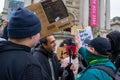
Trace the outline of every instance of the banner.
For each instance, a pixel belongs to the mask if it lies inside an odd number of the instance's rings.
[[[93,27],[98,26],[98,0],[90,0],[90,26],[95,26]]]

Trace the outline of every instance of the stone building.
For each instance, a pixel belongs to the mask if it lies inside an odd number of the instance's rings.
[[[95,35],[96,37],[97,32],[100,31],[102,36],[105,36],[107,32],[108,33],[111,29],[110,24],[110,0],[63,0],[63,1],[65,4],[68,10],[68,12],[72,20],[73,24],[73,25],[86,26],[90,26],[92,27],[94,37]],[[73,37],[70,35],[69,28],[67,31],[69,32],[63,31],[56,33],[55,34],[55,35],[57,39],[57,43],[59,44],[64,38]],[[93,21],[96,21],[97,19],[98,22],[96,26],[92,26],[90,24],[91,21],[90,21],[92,17],[91,16],[90,12],[92,7],[95,9],[94,13],[95,12],[99,11],[98,12],[97,16],[94,17],[97,18]],[[4,19],[8,18],[5,16],[7,15],[8,3],[9,0],[5,0],[5,4],[3,12],[3,17]],[[45,1],[43,0],[24,0],[24,6],[26,6],[30,5],[39,1]],[[92,6],[91,3],[95,4],[93,3],[97,2],[97,3],[96,7],[95,5]]]
[[[112,31],[116,30],[120,31],[120,17],[115,17],[111,20],[111,24],[109,25],[111,25],[111,29]]]

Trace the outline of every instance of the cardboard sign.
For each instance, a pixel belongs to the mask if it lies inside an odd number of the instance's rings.
[[[51,2],[53,1],[47,1],[49,0],[39,3],[41,2],[39,2],[31,5],[27,7],[29,9],[35,13],[36,13],[39,18],[41,22],[42,28],[42,30],[40,34],[41,34],[41,37],[44,37],[45,36],[61,30],[71,27],[71,21],[66,8],[62,1],[63,0],[58,0]]]
[[[80,40],[82,44],[82,46],[86,47],[87,43],[86,45],[85,42],[84,42],[86,38],[90,40],[94,39],[93,38],[93,36],[92,32],[91,27],[86,27],[86,28],[82,30],[78,30],[78,35]]]
[[[57,54],[58,60],[60,60],[66,58],[67,54],[66,52],[66,48],[64,47],[58,47],[57,50]]]
[[[76,35],[78,31],[78,29],[83,30],[85,28],[82,26],[73,26],[71,29],[71,35]]]

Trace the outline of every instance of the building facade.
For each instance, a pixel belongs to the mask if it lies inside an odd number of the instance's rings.
[[[113,31],[118,30],[116,31],[120,31],[120,17],[114,17],[111,21],[111,25],[110,23],[111,27],[112,32]]]
[[[86,26],[90,26],[90,10],[91,4],[89,3],[97,1],[98,3],[97,7],[99,7],[95,10],[98,10],[98,16],[97,14],[98,20],[98,25],[94,27],[94,26],[92,27],[95,35],[96,32],[94,31],[98,31],[98,30],[102,32],[104,35],[105,30],[106,31],[108,32],[111,28],[110,27],[110,0],[63,0],[68,10],[69,14],[71,17],[73,24],[74,25],[78,25],[82,26],[82,25]],[[7,15],[9,0],[5,0],[5,4],[2,14],[3,14],[2,18],[5,19],[7,19],[6,15],[7,17]],[[24,6],[27,6],[40,1],[45,1],[43,0],[24,0]]]
[[[65,4],[67,8],[69,14],[73,23],[73,25],[86,26],[90,26],[92,27],[93,33],[93,34],[95,37],[98,32],[101,32],[101,35],[104,36],[110,31],[111,31],[110,22],[110,0],[63,0],[63,1]],[[70,34],[70,32],[66,32],[62,31],[57,33],[56,32],[56,36],[58,40],[58,44],[59,43],[63,40],[62,39],[69,37],[73,37]],[[9,0],[5,0],[5,4],[3,12],[3,14],[2,18],[7,19],[6,14],[7,16],[8,5],[9,1],[8,3]],[[27,6],[40,1],[45,1],[43,0],[24,0],[24,6]],[[91,20],[94,16],[94,21],[93,19],[94,23],[97,19],[97,24],[96,26],[92,26],[90,24]],[[91,16],[92,12],[91,14],[92,9],[94,9],[93,13],[97,12],[96,17],[95,14],[92,18]]]

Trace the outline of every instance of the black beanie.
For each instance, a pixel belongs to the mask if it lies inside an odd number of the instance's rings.
[[[40,32],[41,30],[41,26],[39,18],[36,16],[38,15],[36,15],[31,11],[27,10],[29,9],[23,8],[18,8],[13,15],[10,20],[8,26],[8,36],[9,38],[13,38],[16,39],[29,37],[34,35]]]

